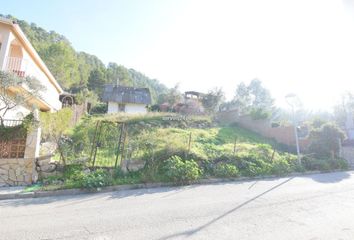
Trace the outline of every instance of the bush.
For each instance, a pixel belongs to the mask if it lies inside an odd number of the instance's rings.
[[[250,112],[250,115],[253,120],[262,120],[267,119],[271,116],[271,112],[269,111],[267,111],[262,108],[252,108]]]
[[[315,171],[313,170],[324,171],[335,170],[339,169],[344,170],[348,169],[348,164],[345,159],[336,158],[338,159],[322,158],[320,159],[308,157],[303,157],[302,159],[302,163],[306,170]]]
[[[285,174],[291,172],[291,165],[284,159],[280,159],[273,162],[271,172],[272,174],[280,176]]]
[[[98,103],[97,105],[92,108],[91,107],[90,114],[103,114],[107,113],[107,111],[108,107],[106,103]]]
[[[272,167],[270,162],[266,155],[259,153],[261,152],[249,152],[247,153],[241,154],[238,156],[237,165],[238,168],[244,176],[254,176],[267,175],[271,174],[271,169]]]
[[[83,171],[84,167],[83,165],[77,164],[70,164],[72,165],[67,165],[64,167],[64,171],[63,176],[65,180],[69,180],[81,182],[83,179],[85,175]]]
[[[339,154],[339,142],[342,142],[345,138],[345,134],[336,124],[332,123],[327,123],[320,125],[320,128],[313,129],[310,133],[309,139],[312,141],[309,147],[309,152],[314,153],[316,158],[320,158],[337,157]]]
[[[216,177],[227,178],[237,177],[239,175],[239,171],[238,171],[237,167],[231,164],[224,163],[220,163],[220,164],[215,165],[214,172],[214,174]]]
[[[97,188],[112,185],[113,181],[111,175],[106,170],[102,169],[98,169],[84,176],[82,183],[82,187],[87,188]]]
[[[168,180],[172,181],[176,183],[186,184],[196,180],[200,177],[201,173],[201,171],[197,163],[193,160],[187,160],[183,161],[179,156],[172,156],[172,157],[167,160],[166,160],[164,168],[165,171],[164,174]]]

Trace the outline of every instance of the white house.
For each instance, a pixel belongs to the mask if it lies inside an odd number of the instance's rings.
[[[147,106],[151,104],[151,97],[150,92],[148,88],[140,88],[130,87],[115,85],[106,85],[103,93],[102,100],[108,103],[108,109],[107,113],[111,114],[112,113],[124,112],[127,113],[147,113]]]
[[[59,100],[59,95],[64,92],[58,83],[39,56],[16,22],[0,17],[0,71],[3,71],[13,73],[20,77],[24,77],[28,76],[36,78],[45,89],[38,95],[40,95],[29,100],[30,102],[24,106],[19,106],[6,112],[5,119],[16,119],[28,114],[31,110],[28,106],[32,106],[30,108],[36,108],[42,111],[55,111],[61,109],[61,103]],[[15,86],[17,87],[7,94],[11,95],[15,95],[22,91],[26,91],[26,86]]]

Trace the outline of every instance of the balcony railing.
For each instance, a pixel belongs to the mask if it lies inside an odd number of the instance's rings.
[[[5,71],[14,73],[20,77],[25,77],[28,64],[28,61],[24,59],[16,57],[7,57],[6,60],[6,66]]]

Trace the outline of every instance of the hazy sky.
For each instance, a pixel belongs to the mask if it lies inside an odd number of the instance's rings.
[[[34,22],[48,30],[54,30],[66,36],[77,50],[81,50],[96,55],[106,63],[113,61],[142,72],[152,78],[156,78],[170,87],[179,82],[182,90],[190,90],[205,91],[216,86],[222,87],[228,97],[232,97],[238,82],[249,81],[255,78],[262,80],[265,86],[270,89],[278,104],[284,106],[284,96],[290,92],[297,93],[307,108],[322,108],[329,109],[340,100],[340,95],[346,91],[354,92],[354,0],[208,0],[69,0],[53,0],[49,1],[37,0],[0,0],[0,13],[10,14],[27,21]]]

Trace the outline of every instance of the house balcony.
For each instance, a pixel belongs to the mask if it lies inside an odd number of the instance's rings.
[[[13,73],[20,77],[24,77],[29,75],[26,73],[28,66],[28,60],[22,58],[14,57],[7,57],[6,60],[5,71],[8,72]]]

